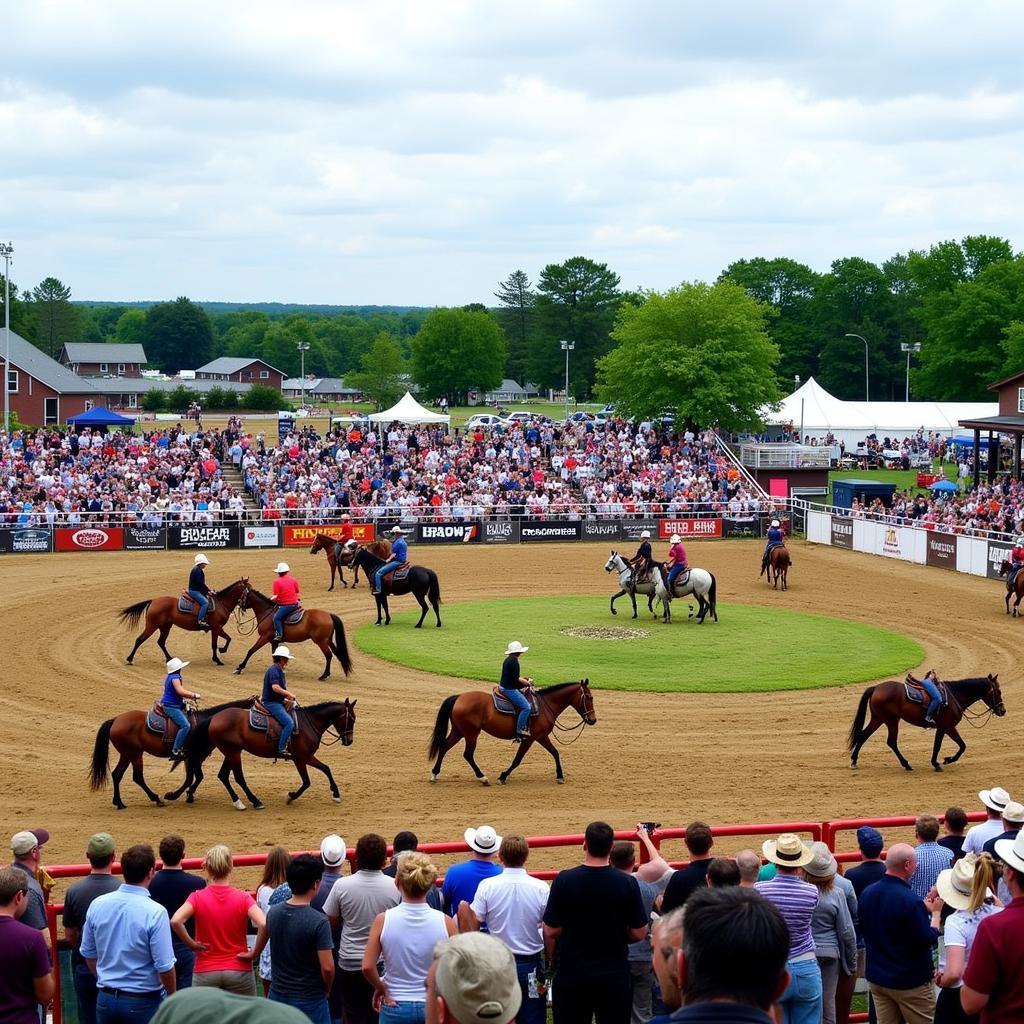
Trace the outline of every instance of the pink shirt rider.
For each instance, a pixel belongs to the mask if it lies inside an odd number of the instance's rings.
[[[670,546],[669,553],[669,557],[673,564],[683,565],[684,566],[688,564],[686,551],[681,541]]]

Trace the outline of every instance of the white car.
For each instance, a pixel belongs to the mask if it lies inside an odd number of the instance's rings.
[[[505,428],[508,426],[508,422],[503,417],[493,414],[475,414],[466,421],[466,430],[474,429],[481,427],[486,429]]]
[[[507,418],[507,422],[511,424],[515,423],[526,424],[537,418],[535,413],[523,411],[514,411]]]

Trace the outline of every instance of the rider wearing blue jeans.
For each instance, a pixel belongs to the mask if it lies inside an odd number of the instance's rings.
[[[204,566],[208,565],[209,561],[206,555],[200,553],[195,556],[193,568],[190,573],[188,585],[188,595],[198,604],[197,623],[200,629],[209,630],[205,620],[210,604],[208,597],[210,591],[205,579]]]
[[[505,652],[506,656],[503,663],[499,687],[504,696],[515,706],[518,712],[516,726],[516,741],[529,736],[529,719],[532,705],[522,691],[524,687],[531,685],[533,680],[520,675],[519,656],[530,648],[514,640],[509,643]]]
[[[936,670],[929,670],[923,679],[919,680],[908,674],[910,681],[919,684],[926,692],[930,699],[925,719],[926,724],[934,724],[935,718],[942,704],[942,696],[938,686],[938,680]]]
[[[688,569],[687,555],[680,536],[674,533],[670,539],[669,559],[670,567],[667,582],[668,592],[671,596],[676,578]]]
[[[280,645],[273,653],[273,663],[267,670],[264,676],[261,701],[281,726],[281,732],[278,744],[278,757],[286,757],[288,743],[294,728],[294,723],[284,704],[285,699],[295,701],[297,697],[286,687],[285,670],[291,657],[289,649]]]
[[[178,729],[172,748],[171,756],[176,757],[180,755],[191,729],[188,719],[184,712],[184,699],[200,700],[200,694],[186,690],[183,685],[181,677],[181,670],[191,664],[178,658],[173,658],[166,663],[167,673],[161,703],[169,719],[177,725]]]
[[[393,537],[390,560],[383,564],[375,573],[374,588],[374,594],[378,595],[382,592],[383,576],[387,573],[398,568],[407,561],[408,555],[407,543],[403,535],[404,531],[397,525],[392,528],[391,533]]]
[[[767,542],[763,556],[762,569],[767,567],[770,553],[773,548],[784,544],[784,536],[779,519],[772,519],[766,538]]]

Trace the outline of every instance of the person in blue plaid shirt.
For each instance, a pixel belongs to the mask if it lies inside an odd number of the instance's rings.
[[[951,866],[954,858],[953,852],[936,841],[940,831],[940,824],[937,818],[931,815],[922,815],[917,818],[915,824],[915,833],[918,843],[915,850],[918,865],[909,880],[910,887],[919,898],[924,899],[934,886],[939,874]]]

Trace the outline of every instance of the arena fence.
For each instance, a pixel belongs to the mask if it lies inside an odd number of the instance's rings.
[[[715,839],[768,838],[787,832],[797,833],[809,842],[824,841],[840,863],[854,863],[862,860],[859,851],[837,851],[836,842],[840,834],[853,832],[864,824],[879,828],[911,828],[916,820],[913,816],[831,820],[822,822],[798,821],[711,826]],[[51,943],[59,968],[55,973],[56,986],[52,1018],[53,1024],[77,1024],[77,1011],[72,987],[68,945],[60,936],[59,918],[63,910],[63,903],[47,904],[47,917]],[[670,851],[662,851],[663,844],[671,842],[678,848],[686,833],[685,827],[658,827],[651,834],[652,843],[673,867],[683,866],[687,861],[673,858]],[[569,848],[580,849],[584,841],[583,833],[530,837],[528,843],[531,850]],[[421,852],[437,856],[462,854],[471,851],[466,841],[423,843],[418,848]],[[90,874],[90,864],[47,866],[48,873],[55,879],[73,879]],[[268,854],[234,854],[233,861],[236,870],[263,867]],[[615,839],[637,842],[636,831],[622,830],[615,833]],[[202,867],[201,858],[186,858],[181,865],[189,871]],[[549,881],[557,874],[557,870],[530,871],[536,877]],[[345,853],[350,869],[354,870],[355,848],[350,846]],[[639,857],[641,864],[649,859],[645,845],[640,843]],[[984,813],[967,814],[970,821],[984,820]],[[867,1014],[851,1015],[851,1021],[867,1020]],[[121,874],[121,865],[114,863],[114,874]],[[293,855],[298,853],[319,851],[293,851]]]

